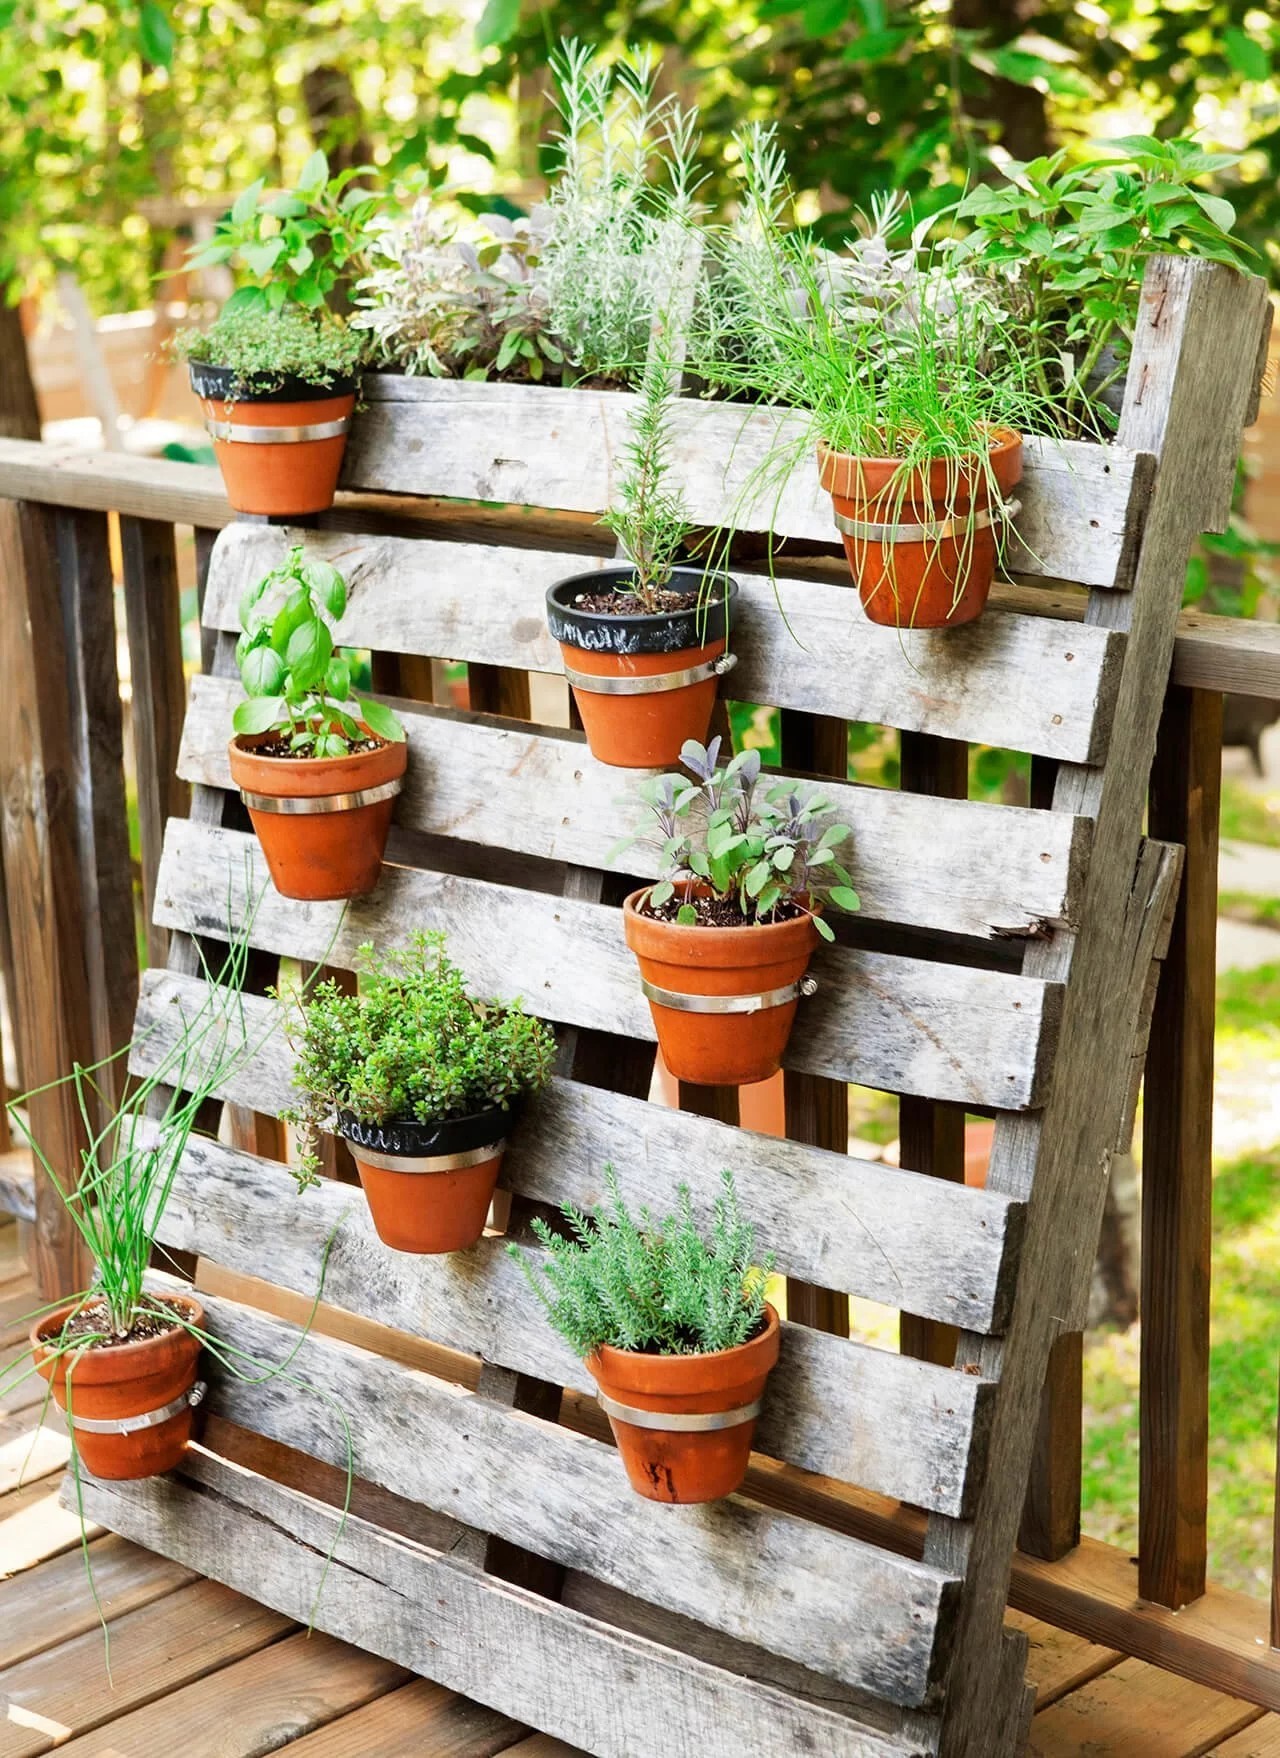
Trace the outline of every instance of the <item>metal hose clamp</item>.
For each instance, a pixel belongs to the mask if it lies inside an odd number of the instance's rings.
[[[491,1144],[453,1154],[420,1157],[392,1155],[365,1149],[356,1142],[348,1141],[356,1158],[374,1169],[398,1173],[431,1175],[466,1169],[493,1159],[505,1150],[505,1138]]]
[[[348,811],[376,804],[399,795],[402,785],[401,777],[376,786],[352,792],[323,796],[281,796],[263,795],[241,788],[241,799],[250,810],[283,815],[316,815]]]
[[[728,1410],[703,1413],[659,1412],[627,1405],[614,1400],[600,1390],[598,1397],[599,1406],[610,1417],[639,1428],[670,1432],[709,1432],[735,1427],[754,1420],[760,1413],[761,1399]]]
[[[206,1382],[198,1380],[189,1389],[161,1408],[149,1412],[117,1418],[86,1418],[67,1411],[68,1419],[74,1429],[101,1435],[126,1435],[160,1426],[191,1408],[195,1408],[204,1398],[207,1388]]]
[[[608,676],[581,672],[568,666],[564,666],[564,676],[573,688],[592,694],[615,696],[630,696],[663,693],[726,675],[737,663],[737,655],[726,653],[718,658],[673,672],[638,676]]]
[[[1013,499],[987,509],[954,519],[923,524],[882,524],[852,519],[836,511],[833,515],[836,526],[842,533],[865,540],[884,543],[931,541],[954,537],[962,537],[996,523],[1011,520],[1021,509],[1021,500]]]
[[[642,979],[641,986],[644,994],[654,1004],[682,1012],[700,1014],[745,1015],[787,1004],[803,996],[811,996],[818,988],[817,977],[806,975],[797,981],[770,991],[747,994],[722,995],[696,994],[672,991]]]
[[[207,418],[205,425],[211,437],[218,441],[256,445],[301,443],[338,437],[348,432],[352,418],[345,416],[326,421],[287,426],[276,426],[237,424],[229,421]]]

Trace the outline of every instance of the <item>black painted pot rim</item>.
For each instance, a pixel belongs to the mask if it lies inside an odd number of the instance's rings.
[[[252,377],[242,380],[239,394],[232,394],[238,377],[232,368],[205,362],[188,361],[191,386],[197,395],[208,400],[240,404],[272,404],[322,401],[355,394],[359,378],[356,374],[336,375],[329,385],[317,385],[286,374],[277,383],[274,374],[269,389],[256,389]]]
[[[590,638],[591,631],[610,630],[625,644],[625,651],[662,653],[704,645],[728,635],[739,584],[726,572],[709,573],[695,566],[677,566],[671,570],[671,582],[698,590],[708,580],[719,595],[690,609],[652,613],[618,614],[578,609],[573,598],[609,590],[613,583],[634,577],[635,569],[627,563],[579,573],[554,583],[545,594],[548,625],[556,641],[600,651],[599,641]],[[678,639],[672,639],[672,631],[679,631]]]
[[[377,1123],[361,1121],[351,1111],[339,1110],[337,1116],[338,1132],[356,1147],[363,1147],[377,1153],[410,1158],[419,1158],[466,1152],[504,1140],[514,1124],[514,1108],[509,1106],[496,1106],[468,1116],[436,1122],[425,1122],[415,1119],[390,1119]]]

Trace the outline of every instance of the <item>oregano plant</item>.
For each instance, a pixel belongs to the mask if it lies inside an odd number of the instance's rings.
[[[334,644],[333,630],[347,608],[347,585],[339,570],[323,558],[305,558],[302,546],[294,546],[283,563],[245,590],[238,609],[242,632],[235,653],[248,700],[237,707],[233,719],[234,731],[245,738],[273,734],[296,756],[323,758],[343,757],[373,737],[393,744],[405,740],[404,728],[392,710],[375,700],[353,695],[351,663]]]
[[[717,736],[708,747],[687,740],[680,755],[688,774],[670,773],[641,782],[637,795],[647,810],[644,824],[610,851],[611,861],[642,840],[657,848],[662,867],[660,879],[649,889],[647,905],[655,913],[678,899],[674,920],[689,926],[700,921],[695,899],[709,890],[717,899],[732,900],[746,924],[765,923],[799,913],[810,914],[819,933],[830,942],[835,934],[820,912],[828,906],[851,912],[860,906],[848,871],[835,852],[852,834],[849,826],[831,821],[833,802],[817,788],[786,781],[765,784],[759,751],[747,750],[720,766],[721,739]]]

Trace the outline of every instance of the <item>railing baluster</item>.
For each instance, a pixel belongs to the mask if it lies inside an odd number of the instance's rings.
[[[1223,696],[1174,686],[1165,701],[1150,789],[1150,835],[1185,844],[1186,872],[1155,1002],[1147,1059],[1143,1131],[1139,1552],[1139,1590],[1143,1597],[1176,1609],[1203,1594],[1206,1576],[1206,1542],[1213,1077],[1217,892]]]
[[[167,933],[153,924],[156,879],[168,817],[188,815],[190,790],[177,776],[177,761],[186,697],[182,658],[180,602],[173,525],[165,521],[120,517],[126,613],[132,682],[132,718],[142,856],[142,877],[149,963],[163,966],[167,955]]]
[[[67,669],[68,714],[94,1059],[99,1061],[119,1050],[131,1037],[138,985],[135,918],[125,790],[123,732],[108,518],[104,513],[60,510],[54,515]],[[111,1062],[97,1076],[108,1101],[120,1097],[126,1076],[123,1062]]]
[[[1280,1649],[1280,1422],[1278,1425],[1276,1455],[1275,1500],[1273,1514],[1273,1547],[1271,1581],[1269,1634],[1270,1646],[1274,1649]]]

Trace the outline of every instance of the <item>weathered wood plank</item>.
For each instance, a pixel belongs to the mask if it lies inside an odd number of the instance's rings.
[[[405,1257],[380,1247],[361,1194],[327,1180],[300,1199],[283,1168],[206,1140],[194,1140],[175,1181],[159,1236],[165,1246],[196,1252],[233,1271],[258,1276],[307,1296],[315,1293],[327,1255],[323,1298],[342,1309],[555,1384],[593,1393],[595,1385],[583,1364],[551,1330],[524,1278],[499,1239],[486,1238],[469,1252],[437,1257]],[[758,1449],[827,1475],[957,1513],[965,1505],[972,1438],[983,1422],[991,1387],[980,1379],[788,1324],[783,1336],[783,1365],[772,1378],[755,1439]]]
[[[572,1568],[590,1571],[617,1586],[898,1703],[923,1705],[941,1676],[957,1584],[942,1573],[736,1497],[684,1511],[649,1503],[630,1490],[613,1448],[314,1332],[303,1340],[296,1328],[206,1294],[210,1333],[259,1360],[276,1360],[299,1345],[289,1372],[341,1407],[358,1439],[357,1470],[373,1481]],[[213,1412],[334,1463],[346,1458],[338,1424],[317,1418],[316,1402],[282,1379],[238,1380],[209,1359],[209,1402]]]
[[[636,398],[629,393],[471,383],[378,375],[369,378],[368,403],[348,443],[342,481],[349,488],[515,503],[600,515],[614,503]],[[1149,462],[1120,447],[1031,439],[1025,442],[1026,465],[1010,566],[1017,571],[1065,578],[1096,586],[1128,585],[1149,482]],[[796,430],[796,417],[774,410],[681,399],[672,413],[672,461],[689,516],[695,524],[830,542],[834,531],[830,500],[819,486],[815,455],[807,454],[783,483],[767,462]]]
[[[929,927],[976,937],[1027,935],[1073,918],[1092,836],[1088,819],[981,802],[921,798],[885,788],[824,780],[836,817],[852,826],[856,881],[864,918]],[[636,781],[592,759],[581,735],[557,729],[528,730],[489,722],[452,709],[423,709],[396,703],[409,735],[410,761],[395,820],[402,829],[598,868],[637,814],[626,792]],[[231,712],[243,693],[235,681],[196,677],[179,754],[179,773],[190,783],[230,788],[227,749]],[[625,869],[647,879],[659,872],[655,851],[639,844],[625,855]]]
[[[91,1630],[99,1631],[98,1613],[88,1589],[84,1558],[78,1549],[43,1563],[37,1571],[0,1584],[0,1666],[7,1667]],[[193,1580],[190,1572],[177,1563],[142,1550],[111,1534],[93,1542],[89,1551],[95,1587],[105,1615],[111,1620],[169,1594]]]
[[[339,1535],[334,1512],[264,1479],[240,1472],[211,1455],[191,1454],[182,1474],[138,1484],[91,1483],[86,1490],[94,1513],[139,1542],[169,1552],[202,1572],[253,1594],[292,1617],[309,1617],[325,1553],[334,1544],[334,1560],[314,1614],[320,1630],[342,1630],[348,1639],[604,1758],[632,1758],[651,1744],[654,1726],[661,1726],[670,1758],[742,1758],[743,1752],[820,1752],[824,1758],[926,1758],[927,1746],[713,1666],[496,1580],[425,1548],[406,1545],[354,1518]]]
[[[1139,1661],[1127,1659],[1040,1714],[1035,1719],[1032,1750],[1036,1758],[1077,1758],[1083,1753],[1098,1758],[1197,1758],[1216,1750],[1218,1743],[1259,1718],[1255,1707],[1169,1676]]]
[[[929,632],[880,628],[864,620],[853,591],[843,584],[771,579],[734,572],[740,584],[732,646],[739,659],[731,681],[734,697],[1085,762],[1099,761],[1105,750],[1124,639],[1110,632],[1036,617],[991,613],[962,629]],[[559,674],[563,664],[545,623],[545,592],[557,579],[608,560],[506,547],[382,537],[353,537],[240,524],[224,532],[215,546],[204,615],[211,625],[228,632],[238,627],[237,606],[243,587],[278,563],[290,542],[303,542],[342,569],[352,592],[337,638],[351,645],[464,660]]]
[[[158,884],[157,919],[166,927],[214,935],[250,921],[252,943],[283,955],[351,968],[360,943],[374,937],[385,948],[405,943],[414,929],[439,927],[448,935],[450,954],[479,994],[523,998],[534,1012],[556,1021],[652,1042],[655,1033],[616,909],[418,869],[385,866],[377,895],[346,905],[300,905],[281,899],[266,882],[265,867],[253,837],[174,819],[170,823]],[[819,991],[800,1008],[786,1065],[879,1088],[1013,1110],[1042,1102],[1051,1065],[1060,995],[1056,984],[840,947],[825,947],[812,960]]]
[[[616,1161],[634,1200],[664,1214],[674,1206],[680,1183],[690,1185],[696,1214],[709,1215],[722,1167],[732,1166],[743,1210],[774,1253],[781,1272],[969,1328],[998,1330],[1011,1289],[1022,1222],[1022,1206],[985,1191],[938,1185],[910,1171],[677,1113],[635,1098],[560,1078],[526,1110],[504,1161],[502,1186],[543,1204],[593,1207],[603,1198],[602,1169]],[[217,1096],[260,1113],[278,1114],[298,1098],[292,1083],[293,1056],[270,1002],[246,995],[242,1006],[254,1056],[220,1085]],[[149,972],[145,977],[130,1068],[140,1076],[155,1070],[174,1043],[183,1011],[192,1014],[202,1004],[203,984],[171,973]]]
[[[1083,1263],[1095,1248],[1102,1177],[1127,1099],[1130,1050],[1142,1009],[1151,955],[1144,916],[1155,894],[1134,896],[1146,791],[1164,682],[1168,676],[1185,559],[1195,533],[1226,520],[1259,333],[1268,308],[1264,283],[1185,258],[1160,258],[1147,268],[1120,432],[1127,443],[1161,457],[1132,594],[1091,597],[1090,622],[1127,629],[1129,645],[1115,720],[1117,732],[1105,771],[1063,771],[1055,791],[1055,808],[1096,813],[1098,824],[1065,1001],[1063,1035],[1053,1093],[1042,1118],[998,1129],[988,1183],[1017,1195],[1035,1186],[1013,1319],[1005,1342],[962,1339],[962,1355],[1002,1380],[988,1466],[975,1520],[965,1527],[934,1516],[925,1555],[966,1577],[959,1665],[952,1673],[941,1749],[945,1758],[960,1758],[979,1746],[998,1684],[994,1643],[1035,1435],[1035,1417],[1057,1313],[1071,1311]],[[1074,1249],[1064,1250],[1063,1228],[1075,1228]]]

